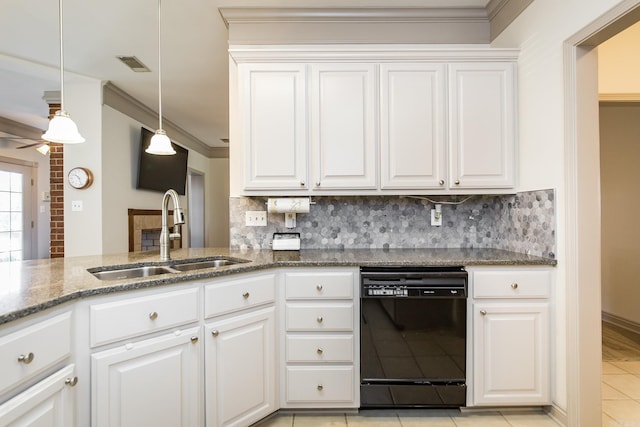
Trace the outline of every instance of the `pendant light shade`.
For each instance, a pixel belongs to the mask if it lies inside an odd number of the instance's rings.
[[[51,142],[66,144],[73,144],[85,142],[85,140],[80,134],[76,125],[64,108],[64,55],[63,32],[63,0],[59,0],[59,20],[60,42],[60,91],[61,109],[56,112],[51,120],[50,119],[48,130],[43,134],[42,138]]]
[[[161,155],[174,155],[176,152],[171,145],[171,141],[162,127],[162,74],[161,51],[161,0],[158,0],[158,72],[159,118],[159,127],[152,138],[148,147],[145,151],[150,154]]]
[[[85,139],[80,134],[76,125],[65,110],[58,110],[54,115],[54,117],[50,120],[48,129],[41,137],[47,141],[65,144],[75,144],[85,142]]]
[[[151,138],[149,146],[145,151],[150,154],[161,155],[172,155],[176,153],[172,145],[170,140],[163,129],[158,129],[153,137]]]

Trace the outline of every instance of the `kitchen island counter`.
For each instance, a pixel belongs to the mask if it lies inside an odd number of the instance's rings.
[[[158,252],[137,252],[121,254],[21,261],[0,263],[0,325],[82,297],[179,283],[278,267],[392,266],[450,266],[454,265],[471,266],[479,265],[510,266],[556,265],[556,260],[496,249],[379,249],[275,251],[265,250],[231,250],[227,248],[207,248],[203,249],[182,249],[171,251],[173,261],[221,257],[237,258],[248,261],[227,266],[122,280],[99,280],[86,270],[104,267],[148,265],[167,265],[160,262]]]

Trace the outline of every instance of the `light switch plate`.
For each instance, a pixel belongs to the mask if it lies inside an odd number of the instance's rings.
[[[83,211],[83,202],[81,201],[77,201],[77,200],[71,202],[71,210],[74,211]]]
[[[246,226],[267,226],[267,211],[246,211]]]

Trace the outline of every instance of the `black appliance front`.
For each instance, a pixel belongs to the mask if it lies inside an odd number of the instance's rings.
[[[387,268],[380,269],[361,268],[361,408],[403,407],[426,407],[441,408],[466,406],[466,305],[467,273],[462,267],[446,268]]]

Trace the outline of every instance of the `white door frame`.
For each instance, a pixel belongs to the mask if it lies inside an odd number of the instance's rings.
[[[592,427],[601,426],[602,419],[601,398],[601,288],[600,201],[599,120],[597,79],[597,50],[593,48],[637,20],[634,15],[639,11],[640,0],[625,0],[567,40],[564,45],[565,129],[565,217],[566,271],[567,371],[567,419],[569,427]]]

